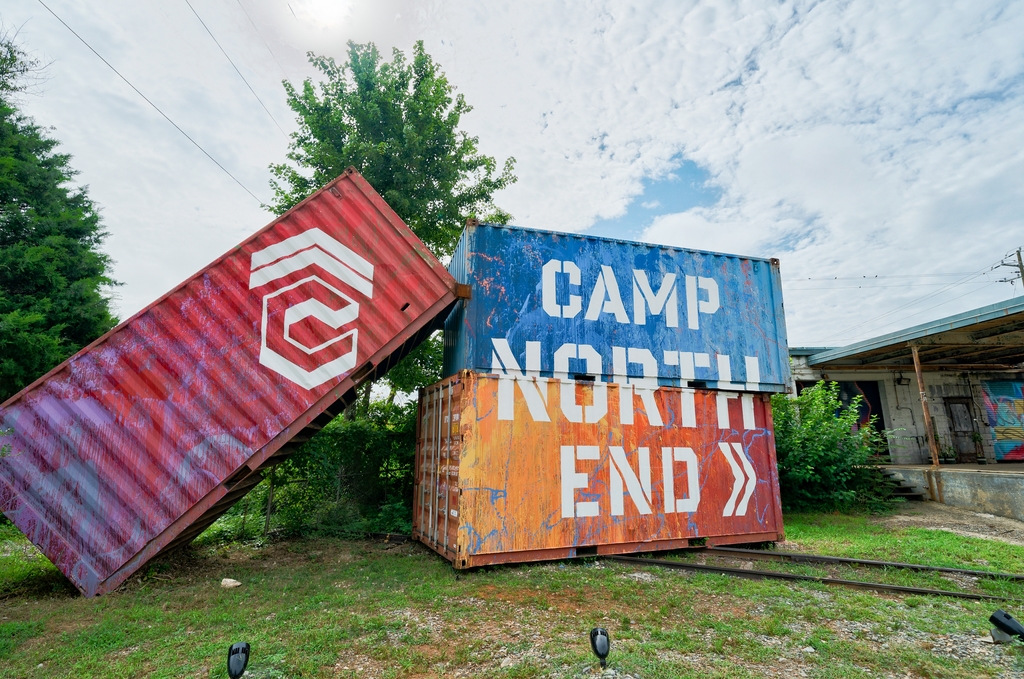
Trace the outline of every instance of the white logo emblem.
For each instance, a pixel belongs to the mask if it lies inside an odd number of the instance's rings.
[[[312,389],[356,367],[358,329],[343,329],[358,318],[359,304],[352,295],[339,289],[346,286],[367,298],[372,298],[373,265],[319,229],[313,228],[252,254],[249,288],[253,289],[287,278],[290,282],[263,295],[260,363],[305,388]],[[309,269],[314,266],[333,281],[329,282]],[[295,274],[309,274],[297,280]]]

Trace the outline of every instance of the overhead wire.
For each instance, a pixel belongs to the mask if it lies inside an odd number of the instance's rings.
[[[959,280],[945,286],[936,291],[925,295],[877,316],[873,317],[821,339],[819,342],[825,342],[833,338],[846,335],[849,331],[862,327],[865,325],[872,324],[881,319],[924,301],[967,282],[976,277],[986,274],[1001,265],[1002,259],[994,264],[981,269]],[[977,290],[973,290],[969,292],[974,292]]]
[[[288,135],[277,121],[241,72],[237,66],[224,49],[213,33],[202,18],[194,8],[189,0],[184,0],[188,6],[210,36],[221,52],[253,95],[281,133],[287,137]]]
[[[921,278],[948,277],[972,275],[975,272],[954,272],[952,273],[931,273],[909,274],[879,275],[869,275],[842,277],[840,276],[815,277],[800,277],[785,279],[789,282],[808,281],[857,280]]]
[[[90,50],[95,55],[144,100],[209,159],[255,200],[261,204],[265,204],[235,176],[176,123],[154,103],[147,97],[98,52],[80,35],[73,29],[42,0],[37,1]]]
[[[278,59],[267,41],[257,27],[252,18],[243,5],[242,5],[241,0],[236,0],[236,2],[247,18],[254,31],[263,42],[265,46],[279,68],[283,76],[287,79],[288,75],[284,68]]]
[[[906,318],[912,318],[931,310],[942,306],[956,300],[974,293],[985,287],[998,283],[1000,281],[992,281],[979,288],[968,291],[958,296],[944,301],[905,317]]]
[[[906,316],[901,319],[901,321],[908,319],[913,318],[929,311],[945,305],[958,299],[977,292],[985,287],[998,283],[1000,281],[992,281],[987,283],[980,288],[975,288],[953,298],[940,302],[940,303],[927,308]],[[834,335],[830,337],[841,336],[839,335]]]
[[[789,285],[785,285],[785,291],[821,291],[844,290],[858,289],[863,290],[870,290],[894,288],[927,287],[934,287],[946,285],[945,283],[920,283],[916,284],[884,285],[835,286],[821,287],[802,287]],[[963,284],[969,284],[986,285],[990,283],[1001,282],[985,280],[983,281],[971,281]]]

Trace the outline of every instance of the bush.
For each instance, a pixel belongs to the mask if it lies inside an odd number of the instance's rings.
[[[784,395],[772,396],[772,402],[781,497],[784,508],[788,510],[846,510],[858,503],[874,510],[887,502],[891,491],[879,468],[871,464],[871,457],[885,450],[885,437],[874,428],[874,417],[868,426],[858,426],[860,397],[856,398],[845,408],[839,400],[839,384],[820,382],[794,398]]]
[[[266,478],[204,533],[198,543],[220,543],[261,539],[266,529],[289,535],[359,536],[375,532],[410,533],[417,402],[400,405],[387,402],[373,402],[368,410],[352,419],[340,417],[329,423],[288,460],[264,473]],[[266,521],[268,504],[272,519]]]
[[[417,403],[400,405],[378,402],[371,404],[368,413],[351,420],[340,417],[331,422],[274,473],[276,507],[281,525],[289,533],[342,535],[354,533],[396,531],[399,525],[411,531],[411,508]],[[397,513],[409,517],[407,522],[397,521]]]

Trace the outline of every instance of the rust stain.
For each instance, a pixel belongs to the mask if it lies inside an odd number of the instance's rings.
[[[421,392],[413,534],[459,567],[682,547],[694,538],[709,538],[719,544],[773,539],[783,534],[769,402],[757,395],[661,387],[643,396],[614,384],[545,380],[520,380],[463,372]],[[632,392],[633,408],[621,408],[621,400]],[[645,410],[656,406],[657,418]]]

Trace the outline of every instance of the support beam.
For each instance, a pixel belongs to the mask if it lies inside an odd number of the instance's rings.
[[[971,338],[976,340],[985,338],[998,336],[1022,330],[1024,330],[1024,320],[1020,320],[1009,323],[1003,321],[991,327],[971,333]]]
[[[975,362],[982,361],[997,361],[1001,363],[1014,363],[1024,356],[1024,345],[1019,346],[995,347],[972,346],[944,349],[938,346],[931,351],[922,350],[921,358],[925,363],[952,359],[960,361],[971,362],[964,359],[971,359]]]
[[[926,439],[928,443],[934,469],[939,467],[939,459],[938,446],[935,436],[932,419],[930,414],[917,345],[912,345],[911,347],[915,370],[919,389],[920,399],[923,411],[924,422],[926,430]]]
[[[953,372],[976,371],[998,373],[1024,373],[1024,365],[1019,364],[971,363],[948,363],[946,364],[922,364],[921,369],[926,372],[937,372],[942,371]],[[833,365],[829,364],[809,366],[812,370],[827,373],[845,371],[872,372],[885,371],[904,371],[908,372],[915,368],[911,362],[906,364],[879,364]]]

